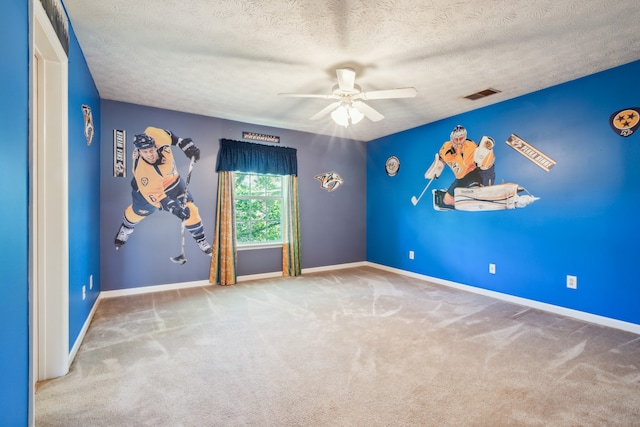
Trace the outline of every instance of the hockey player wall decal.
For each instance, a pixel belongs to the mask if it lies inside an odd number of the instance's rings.
[[[114,242],[116,249],[120,248],[127,242],[135,227],[144,219],[159,209],[169,212],[179,218],[195,240],[201,250],[207,255],[211,256],[212,249],[206,238],[203,224],[193,198],[184,181],[179,174],[173,156],[172,147],[178,146],[194,164],[200,157],[200,151],[191,138],[182,138],[175,135],[170,131],[153,127],[147,127],[144,133],[136,135],[133,139],[134,148],[132,166],[133,177],[131,182],[132,190],[132,203],[124,210],[123,221],[116,235]]]
[[[432,189],[434,209],[441,211],[454,210],[478,211],[511,209],[524,207],[540,198],[527,194],[518,194],[526,190],[521,186],[511,183],[495,185],[495,156],[493,150],[495,142],[490,136],[484,136],[478,144],[467,138],[467,131],[462,125],[458,125],[452,130],[449,140],[443,143],[433,162],[423,176],[430,180],[423,192],[425,191],[434,179],[438,179],[447,164],[454,174],[455,179],[446,190]],[[420,198],[412,197],[411,202],[415,207],[422,196],[421,193]]]

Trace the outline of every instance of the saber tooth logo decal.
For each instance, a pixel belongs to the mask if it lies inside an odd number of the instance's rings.
[[[620,110],[614,113],[610,116],[609,123],[613,131],[617,134],[623,137],[627,137],[634,133],[640,125],[640,107],[633,107]]]
[[[150,180],[146,177],[142,177],[141,179],[141,183],[145,188],[148,185],[149,181]]]
[[[335,172],[326,172],[321,174],[316,175],[314,178],[320,181],[321,187],[329,192],[336,190],[339,186],[343,184],[344,180]]]

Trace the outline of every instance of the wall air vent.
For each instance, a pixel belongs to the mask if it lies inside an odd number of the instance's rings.
[[[489,96],[501,92],[498,90],[490,88],[489,88],[484,90],[483,90],[464,97],[465,98],[471,100],[475,100]]]

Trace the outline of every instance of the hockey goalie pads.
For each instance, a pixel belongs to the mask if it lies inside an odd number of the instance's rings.
[[[436,153],[434,161],[425,173],[424,177],[427,179],[438,179],[443,170],[445,165],[444,162],[441,161],[438,153]]]
[[[527,190],[514,183],[508,183],[496,185],[483,187],[461,188],[459,187],[454,190],[455,206],[455,210],[476,211],[499,210],[522,208],[540,199],[529,194],[517,194]]]
[[[494,140],[491,137],[483,136],[474,153],[474,160],[480,169],[485,170],[489,169],[494,163],[495,157],[493,152],[493,148],[495,144]]]

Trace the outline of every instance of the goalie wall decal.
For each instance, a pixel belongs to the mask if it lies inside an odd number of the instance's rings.
[[[509,209],[522,208],[540,199],[530,194],[518,184],[510,183],[495,185],[495,156],[493,150],[495,142],[490,136],[483,136],[478,144],[467,138],[467,132],[465,128],[459,125],[452,130],[449,140],[444,142],[440,149],[435,155],[433,162],[423,176],[429,180],[419,197],[412,196],[411,203],[416,206],[435,178],[437,180],[447,165],[456,177],[447,189],[432,189],[433,207],[437,211],[453,210],[476,211],[503,210]],[[518,146],[527,147],[535,156],[529,153],[520,152],[548,172],[555,162],[522,140],[518,138]],[[507,141],[515,141],[515,134]],[[528,194],[518,194],[524,192]]]
[[[631,107],[633,108],[628,108],[617,111],[610,116],[609,123],[613,131],[617,134],[623,137],[627,137],[633,134],[637,130],[640,125],[640,107]]]

